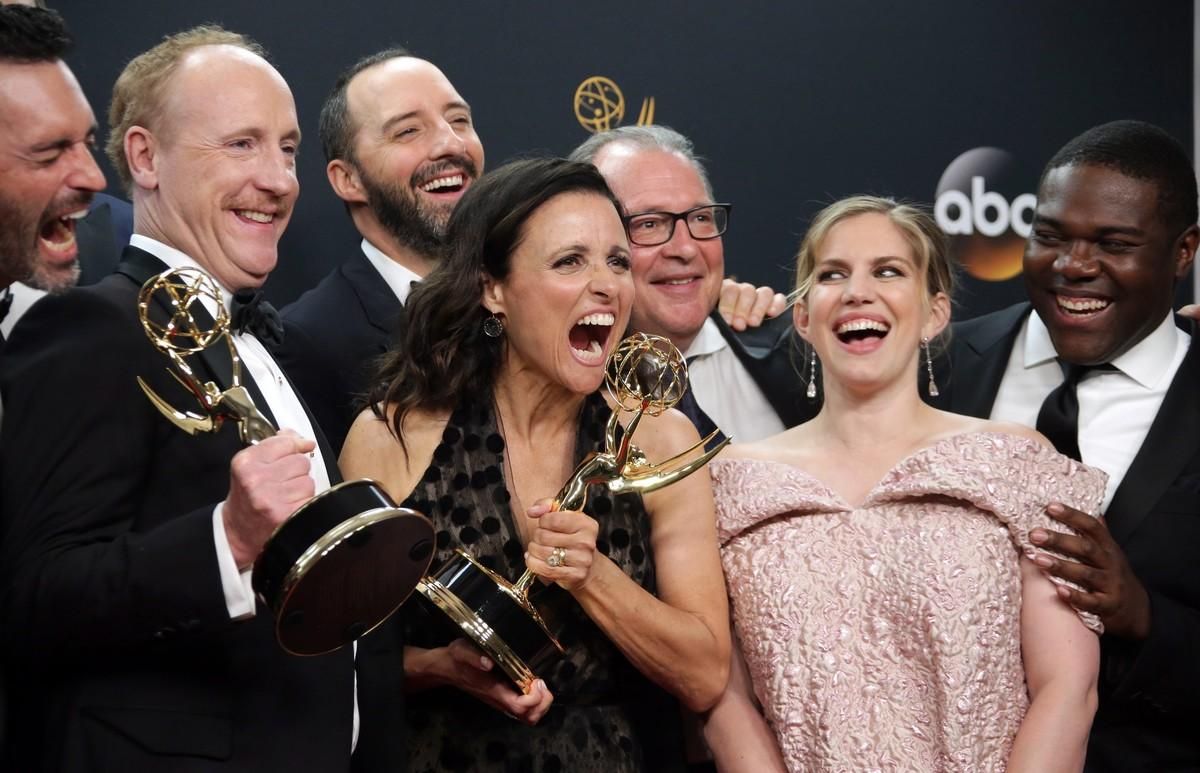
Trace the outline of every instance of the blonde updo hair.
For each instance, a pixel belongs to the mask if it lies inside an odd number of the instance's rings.
[[[843,221],[863,214],[881,214],[886,216],[901,234],[912,250],[918,271],[925,275],[928,293],[926,300],[933,298],[940,292],[952,300],[956,281],[954,267],[949,257],[947,239],[932,217],[923,209],[888,198],[865,195],[857,195],[840,200],[822,209],[814,218],[800,246],[796,260],[796,280],[790,298],[792,302],[805,300],[814,283],[818,251],[833,227]]]

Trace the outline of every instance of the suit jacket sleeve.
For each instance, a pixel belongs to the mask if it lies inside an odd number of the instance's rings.
[[[1183,716],[1200,714],[1200,623],[1200,610],[1177,601],[1161,593],[1150,590],[1152,621],[1150,636],[1144,642],[1131,642],[1110,637],[1104,642],[1101,675],[1102,686],[1108,700],[1130,704],[1147,703],[1162,712]]]
[[[2,366],[5,415],[0,435],[0,512],[4,534],[0,549],[3,631],[13,654],[42,658],[71,655],[153,641],[174,633],[230,625],[222,593],[212,533],[212,509],[217,501],[197,502],[176,512],[149,512],[145,493],[153,484],[166,491],[161,471],[174,463],[162,446],[169,430],[191,441],[157,414],[136,385],[135,376],[147,377],[155,389],[172,389],[163,367],[168,362],[151,348],[136,320],[132,293],[117,299],[84,289],[62,296],[46,298],[26,316],[6,351]],[[177,487],[189,489],[187,477],[201,473],[197,462],[183,458]],[[224,466],[226,477],[217,481],[227,488],[227,456],[209,462],[209,467]]]

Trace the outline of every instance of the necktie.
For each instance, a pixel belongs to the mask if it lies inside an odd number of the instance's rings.
[[[234,333],[251,333],[269,348],[282,344],[284,329],[278,313],[272,305],[264,299],[261,289],[243,289],[235,292],[231,305],[231,327]]]
[[[701,437],[704,438],[716,430],[717,434],[706,446],[707,451],[725,439],[725,435],[699,405],[694,396],[693,390],[690,384],[675,407],[685,415],[692,423]],[[691,366],[698,356],[694,355],[686,360],[687,365]]]
[[[1065,376],[1064,381],[1047,395],[1038,414],[1036,429],[1047,437],[1059,452],[1076,460],[1081,460],[1078,439],[1078,417],[1079,407],[1077,395],[1077,387],[1081,379],[1090,371],[1115,371],[1116,367],[1109,364],[1087,366],[1059,361]]]

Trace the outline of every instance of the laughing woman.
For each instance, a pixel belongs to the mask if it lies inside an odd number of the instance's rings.
[[[1082,766],[1096,695],[1099,622],[1092,616],[1074,613],[1030,559],[1029,529],[1058,527],[1044,512],[1055,501],[1095,514],[1104,492],[1104,475],[1056,453],[1040,434],[1025,428],[935,411],[918,396],[918,372],[932,380],[921,354],[948,323],[952,274],[938,226],[922,211],[884,199],[857,197],[835,203],[818,214],[799,251],[795,326],[817,357],[807,367],[813,396],[819,362],[824,400],[814,420],[756,444],[730,448],[712,467],[725,569],[740,648],[728,689],[709,717],[705,732],[723,771],[919,770],[924,771],[1078,771]]]
[[[462,546],[488,567],[513,580],[528,565],[565,603],[566,628],[560,637],[568,651],[525,696],[512,690],[492,663],[463,641],[439,639],[430,617],[411,599],[399,617],[404,628],[408,742],[414,770],[636,771],[645,769],[643,724],[635,717],[657,684],[697,712],[712,706],[724,688],[729,660],[727,610],[719,563],[709,476],[702,470],[658,494],[609,496],[603,487],[593,487],[586,512],[549,512],[543,501],[556,493],[586,453],[601,448],[610,408],[599,394],[605,362],[627,324],[634,293],[627,239],[615,199],[594,167],[557,160],[516,161],[485,176],[465,194],[449,222],[447,255],[408,300],[405,332],[347,440],[340,462],[347,477],[375,477],[394,497],[429,514],[439,531],[435,565]],[[642,421],[636,437],[649,459],[666,458],[698,441],[694,428],[680,413]]]

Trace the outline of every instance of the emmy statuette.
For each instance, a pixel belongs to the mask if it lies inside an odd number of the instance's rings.
[[[252,584],[259,599],[274,612],[276,637],[283,649],[294,655],[317,655],[335,650],[373,630],[404,602],[428,567],[432,557],[433,527],[422,514],[398,506],[377,483],[365,479],[341,483],[315,496],[275,530],[253,565]],[[174,366],[167,371],[198,401],[202,412],[179,411],[156,393],[140,376],[137,382],[156,409],[172,423],[189,434],[218,431],[227,421],[236,425],[242,443],[255,444],[275,434],[277,430],[257,408],[241,378],[241,364],[229,330],[229,320],[218,285],[200,269],[182,268],[164,272],[145,281],[138,298],[138,314],[149,340]],[[223,338],[232,362],[232,379],[226,388],[198,376],[187,359],[220,346]]]
[[[643,415],[657,416],[675,405],[687,389],[687,369],[681,354],[668,339],[639,333],[624,339],[608,358],[605,384],[616,406],[606,425],[605,450],[587,455],[555,497],[551,510],[581,510],[586,504],[588,486],[605,485],[614,495],[630,493],[644,494],[675,483],[705,465],[729,440],[688,460],[689,456],[702,449],[716,433],[665,461],[652,464],[631,440]],[[440,568],[417,583],[417,590],[444,614],[501,668],[518,689],[527,693],[536,679],[538,669],[564,650],[547,625],[529,592],[536,576],[527,569],[514,584],[485,567],[460,548]],[[632,412],[628,425],[618,439],[620,412]]]

